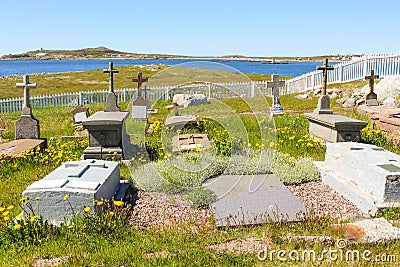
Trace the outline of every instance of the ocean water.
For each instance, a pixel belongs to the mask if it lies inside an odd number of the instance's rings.
[[[201,60],[171,59],[147,59],[149,60],[123,59],[101,60],[94,60],[0,60],[0,76],[5,76],[44,73],[49,73],[70,72],[91,70],[107,68],[109,60],[113,62],[115,67],[121,66],[142,65],[164,64],[165,65],[176,66],[181,64],[185,67],[193,67],[198,68],[223,70],[235,72],[237,71],[249,74],[277,74],[281,76],[298,76],[307,73],[316,69],[317,66],[322,64],[319,62],[290,62],[287,64],[264,64],[260,62],[253,62],[233,60],[225,61],[212,60],[205,62]]]

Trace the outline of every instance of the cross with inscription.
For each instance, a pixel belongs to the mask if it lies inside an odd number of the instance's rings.
[[[334,67],[330,66],[328,66],[328,58],[325,58],[323,62],[323,66],[317,66],[316,70],[322,70],[323,72],[323,84],[322,95],[326,95],[327,83],[327,74],[329,70],[334,70]]]
[[[272,91],[273,98],[273,102],[272,106],[281,107],[280,101],[280,97],[279,90],[280,88],[285,86],[285,81],[280,81],[279,79],[279,75],[274,75],[276,74],[272,75],[272,81],[268,81],[267,84],[267,88],[270,89],[271,87]]]
[[[138,78],[132,78],[132,82],[137,82],[138,84],[138,95],[136,96],[142,96],[142,85],[143,83],[148,81],[148,78],[142,78],[142,73],[140,72],[138,72]]]
[[[32,88],[36,88],[38,84],[34,83],[30,83],[29,79],[29,75],[24,75],[23,78],[23,83],[16,83],[16,87],[19,88],[24,88],[24,94],[22,110],[22,115],[32,115],[30,100],[30,96],[29,89]]]
[[[372,68],[370,71],[370,75],[364,77],[365,80],[369,80],[369,85],[370,91],[366,96],[366,104],[369,106],[376,106],[378,105],[376,92],[375,94],[374,91],[374,85],[375,79],[379,79],[379,75],[375,75],[374,71]]]
[[[113,62],[109,62],[109,68],[107,69],[103,69],[103,73],[109,73],[110,78],[109,83],[109,92],[114,93],[113,76],[114,73],[119,73],[119,70],[113,68]]]

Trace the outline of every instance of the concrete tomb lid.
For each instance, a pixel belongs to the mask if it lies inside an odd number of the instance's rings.
[[[309,113],[305,113],[306,118],[314,121],[323,123],[325,125],[337,128],[345,127],[350,126],[352,127],[355,126],[364,128],[368,123],[363,121],[358,120],[348,117],[336,114],[323,114]]]
[[[106,124],[122,124],[123,122],[129,114],[130,113],[125,111],[117,112],[109,112],[99,111],[94,114],[88,118],[82,121],[83,125],[98,125],[99,123]]]
[[[29,149],[35,149],[39,146],[41,149],[45,148],[47,143],[46,140],[42,139],[17,139],[19,140],[14,140],[6,143],[0,144],[0,155],[7,155],[7,156],[20,154],[28,150]]]

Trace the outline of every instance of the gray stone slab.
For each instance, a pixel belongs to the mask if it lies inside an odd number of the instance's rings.
[[[0,155],[7,156],[11,156],[20,154],[28,150],[28,149],[32,149],[36,150],[38,146],[41,149],[45,149],[47,146],[47,141],[44,139],[17,139],[19,140],[14,140],[6,143],[0,144]]]
[[[211,147],[211,144],[206,134],[183,134],[175,136],[174,136],[172,140],[172,151],[174,155],[178,154],[179,152],[183,152],[192,151],[198,149],[206,149]]]
[[[335,190],[359,207],[364,213],[375,214],[380,207],[400,206],[400,156],[384,149],[373,145],[359,143],[347,142],[345,143],[328,143],[324,162],[315,163],[321,172],[322,181],[329,185]]]
[[[362,121],[347,117],[335,114],[327,114],[305,113],[305,117],[309,120],[309,133],[330,142],[356,141],[360,140],[360,132],[367,124],[367,122]]]
[[[165,126],[169,128],[173,127],[177,130],[181,129],[186,125],[193,125],[197,124],[197,120],[196,116],[190,115],[180,115],[178,116],[174,116],[166,118],[165,122]]]
[[[38,205],[41,215],[50,222],[56,224],[70,220],[76,212],[82,212],[84,207],[91,207],[92,212],[97,210],[93,203],[94,200],[100,200],[104,199],[111,200],[119,189],[120,183],[120,170],[119,163],[110,161],[96,160],[80,160],[82,161],[67,162],[42,179],[33,183],[22,193],[23,197],[28,197],[32,202],[36,197],[40,198]],[[68,195],[68,201],[64,200],[64,195]]]
[[[144,104],[143,106],[132,106],[132,117],[133,119],[137,119],[147,121],[147,108]]]
[[[274,174],[264,174],[262,175],[224,175],[208,180],[204,185],[211,190],[217,195],[217,199],[211,206],[217,226],[230,226],[259,224],[273,221],[277,222],[296,221],[302,220],[306,212],[306,208],[283,184]]]

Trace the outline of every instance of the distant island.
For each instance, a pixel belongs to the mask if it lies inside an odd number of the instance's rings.
[[[102,46],[94,48],[87,48],[75,50],[48,50],[43,48],[18,54],[1,55],[0,60],[71,60],[94,59],[107,59],[111,58],[124,59],[188,59],[186,58],[195,59],[201,59],[225,61],[232,60],[239,60],[261,62],[268,64],[283,64],[295,61],[304,61],[308,62],[313,61],[321,61],[323,58],[328,57],[333,60],[338,61],[345,61],[350,60],[355,57],[359,57],[361,55],[329,55],[305,57],[250,57],[239,55],[228,55],[217,57],[206,57],[177,55],[159,54],[143,54],[118,51]]]

